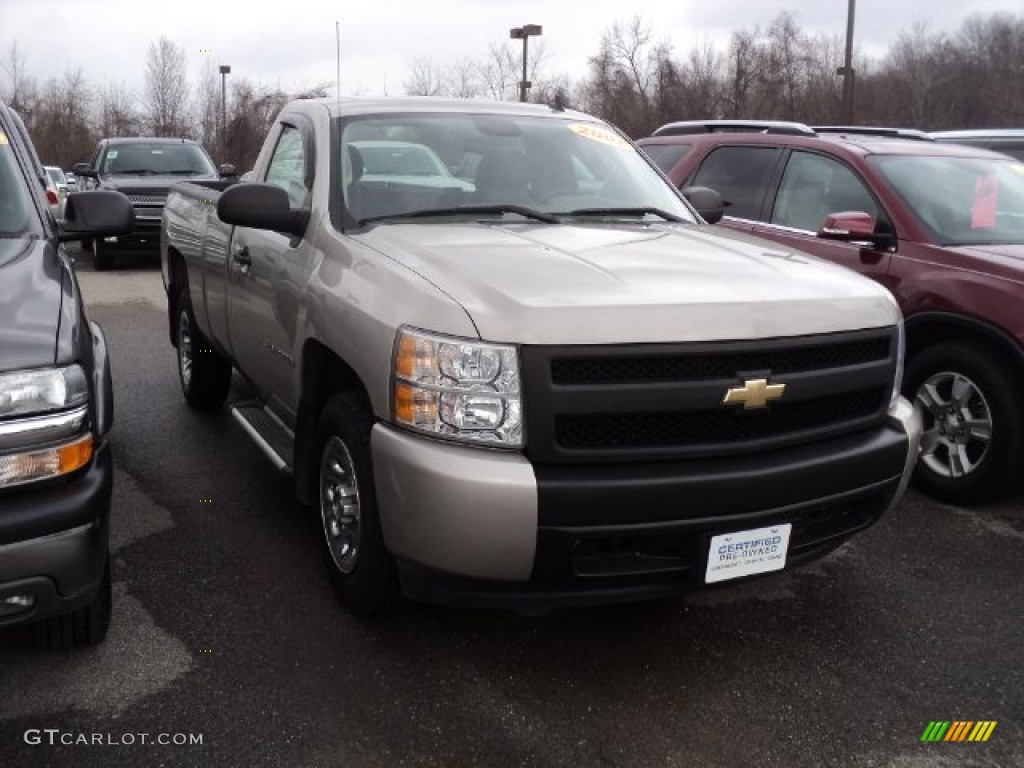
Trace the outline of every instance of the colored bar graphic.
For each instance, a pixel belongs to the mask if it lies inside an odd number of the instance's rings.
[[[987,741],[996,726],[997,721],[979,721],[968,738],[969,741]]]
[[[944,740],[957,742],[962,741],[966,738],[969,728],[973,725],[973,721],[954,721]]]
[[[988,740],[997,725],[997,721],[930,721],[921,736],[920,742],[962,742],[966,741],[975,742],[983,742]]]
[[[942,739],[950,725],[950,721],[931,721],[928,725],[921,737],[921,742],[933,742],[942,740]]]

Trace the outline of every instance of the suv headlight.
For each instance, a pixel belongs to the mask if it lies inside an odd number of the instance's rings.
[[[392,414],[395,423],[427,433],[459,440],[505,447],[522,447],[522,390],[516,347],[431,334],[403,327],[397,335],[393,360]]]
[[[88,381],[85,373],[79,365],[62,368],[30,370],[0,374],[0,488],[15,486],[68,474],[86,465],[93,455],[93,437],[89,430],[88,405]]]

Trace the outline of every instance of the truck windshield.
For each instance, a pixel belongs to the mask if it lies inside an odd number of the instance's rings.
[[[956,245],[1024,244],[1024,164],[1015,161],[974,157],[876,155],[869,158],[937,244]]]
[[[215,175],[215,169],[203,150],[195,144],[183,144],[133,142],[129,144],[116,144],[109,147],[101,160],[100,174],[172,175]]]
[[[592,221],[601,218],[647,218],[695,222],[695,217],[671,185],[667,184],[629,142],[605,125],[570,115],[557,117],[510,115],[397,114],[342,119],[337,189],[349,214],[358,222],[398,219],[414,214],[428,222],[431,211],[441,215],[520,214],[529,219],[546,221],[580,217]]]

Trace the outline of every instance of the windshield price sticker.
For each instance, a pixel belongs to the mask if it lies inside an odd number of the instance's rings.
[[[610,145],[622,149],[629,149],[628,143],[614,132],[596,125],[582,124],[574,124],[569,126],[569,129],[578,135],[589,139]]]
[[[3,131],[0,131],[0,146],[7,145],[9,144],[8,139],[6,135]]]
[[[705,582],[712,583],[745,576],[781,570],[785,567],[792,524],[781,525],[724,534],[712,537],[708,557]]]

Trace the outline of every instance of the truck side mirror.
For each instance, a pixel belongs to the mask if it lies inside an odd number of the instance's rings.
[[[708,224],[714,224],[721,220],[724,214],[724,209],[726,204],[720,194],[716,190],[706,187],[692,186],[681,189],[683,195],[697,211]]]
[[[97,171],[92,168],[89,163],[83,162],[78,162],[73,165],[73,171],[76,177],[86,177],[97,178]]]
[[[282,188],[272,184],[260,183],[247,183],[231,186],[222,193],[217,202],[217,214],[221,221],[227,224],[279,232],[299,237],[304,235],[310,219],[310,209],[291,209],[288,194]]]
[[[65,216],[60,233],[60,240],[64,242],[89,238],[128,234],[134,229],[135,221],[134,211],[128,197],[120,192],[112,190],[95,190],[73,193],[67,197]]]

